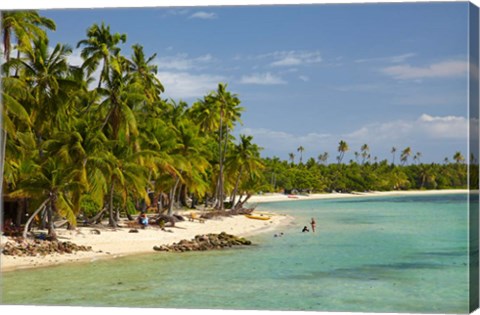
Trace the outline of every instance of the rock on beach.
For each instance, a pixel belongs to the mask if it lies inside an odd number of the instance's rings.
[[[2,250],[2,254],[6,255],[15,256],[45,256],[51,254],[70,254],[79,251],[91,251],[91,247],[87,246],[77,245],[71,242],[52,241],[44,240],[24,240],[23,238],[19,238],[8,242],[3,246]]]
[[[155,246],[152,248],[156,251],[175,252],[202,251],[218,249],[229,248],[233,246],[251,245],[252,242],[242,237],[239,237],[223,232],[219,234],[215,234],[197,235],[194,239],[190,240],[181,240],[180,242],[169,245]]]

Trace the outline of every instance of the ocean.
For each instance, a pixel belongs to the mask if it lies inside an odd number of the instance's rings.
[[[251,237],[253,246],[230,250],[174,254],[156,253],[85,263],[9,272],[2,275],[2,304],[23,305],[105,306],[204,309],[322,311],[420,313],[468,313],[468,194],[449,194],[445,195],[430,195],[295,201],[260,204],[256,209],[260,211],[272,211],[293,216],[295,221],[280,229]],[[303,226],[308,225],[313,216],[317,222],[317,231],[302,233]]]

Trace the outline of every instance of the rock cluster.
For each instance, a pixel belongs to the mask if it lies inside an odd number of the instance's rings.
[[[79,251],[90,251],[92,247],[88,246],[77,245],[71,242],[52,241],[44,240],[38,240],[28,241],[18,238],[12,242],[8,242],[3,246],[2,253],[6,255],[17,256],[36,256],[38,255],[43,256],[56,253],[63,254],[68,253],[68,254]]]
[[[239,237],[222,232],[223,233],[217,234],[197,235],[194,239],[190,240],[182,240],[179,242],[168,246],[164,245],[160,246],[154,246],[154,250],[158,251],[175,252],[199,251],[203,251],[215,249],[221,249],[234,246],[243,245],[252,245],[251,241],[241,237]]]

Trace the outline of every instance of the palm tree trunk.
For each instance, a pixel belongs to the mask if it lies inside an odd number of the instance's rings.
[[[6,160],[6,150],[7,136],[7,132],[5,129],[1,129],[2,133],[1,142],[2,140],[1,145],[0,170],[0,175],[4,175],[4,164]],[[0,201],[3,202],[3,176],[0,176],[2,178],[0,181],[0,193],[2,197],[0,197]]]
[[[243,172],[243,164],[240,168],[239,173],[237,177],[234,189],[230,198],[231,205],[231,209],[233,209],[235,205],[236,194],[237,194],[239,184],[241,176]]]
[[[235,209],[239,209],[239,208],[243,207],[244,204],[250,199],[252,195],[251,193],[247,193],[247,195],[243,201],[242,201],[240,197],[239,201],[235,207]]]
[[[157,206],[157,210],[159,214],[163,213],[163,204],[164,200],[163,199],[163,192],[161,192],[158,197]]]
[[[222,151],[223,127],[223,109],[221,110],[220,119],[219,140],[219,174],[218,189],[217,202],[216,209],[218,210],[222,210],[224,209],[224,205],[223,200],[224,202],[223,189],[223,155]]]
[[[168,212],[168,215],[171,216],[173,215],[173,207],[175,200],[175,193],[178,185],[180,181],[180,177],[177,176],[175,184],[173,188],[171,189],[170,194],[170,200]]]
[[[50,198],[47,198],[34,212],[27,221],[24,228],[23,235],[22,235],[25,240],[27,238],[27,234],[31,223],[34,219],[37,214],[39,213],[44,209],[46,204],[50,201]]]
[[[110,186],[109,199],[109,226],[114,227],[116,227],[116,223],[114,215],[113,201],[114,193],[114,181],[113,178]]]
[[[48,228],[48,236],[49,236],[51,240],[56,240],[57,238],[54,225],[54,211],[56,214],[56,208],[55,206],[56,196],[54,195],[50,197],[50,203],[47,207]]]

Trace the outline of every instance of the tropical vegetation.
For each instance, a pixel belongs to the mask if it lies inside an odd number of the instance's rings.
[[[295,154],[290,152],[289,161],[260,157],[261,148],[247,135],[234,136],[234,129],[241,121],[242,109],[240,98],[228,90],[227,84],[219,83],[211,92],[192,104],[163,98],[165,89],[157,75],[157,68],[153,62],[156,55],[147,56],[140,44],[131,45],[131,56],[124,55],[120,46],[127,43],[127,34],[114,33],[106,24],[95,24],[88,28],[85,38],[78,41],[77,48],[81,50],[82,66],[74,66],[68,61],[73,49],[67,45],[50,43],[46,32],[55,30],[55,23],[33,11],[9,11],[2,15],[2,86],[1,171],[4,179],[0,183],[4,198],[21,201],[23,211],[29,214],[29,223],[35,219],[48,228],[50,238],[55,238],[54,217],[63,217],[72,229],[80,222],[100,221],[106,216],[109,226],[116,227],[120,216],[130,216],[138,211],[168,212],[171,216],[175,209],[203,204],[215,210],[236,209],[243,206],[253,194],[258,192],[296,190],[321,192],[408,189],[466,188],[467,170],[462,154],[453,155],[454,162],[441,165],[420,163],[418,152],[412,165],[408,163],[412,153],[409,147],[401,152],[399,166],[393,162],[371,160],[368,145],[364,145],[356,156],[358,160],[345,164],[343,160],[350,146],[343,140],[339,142],[337,163],[328,164],[328,152],[323,153],[303,163],[304,146],[297,147],[301,162],[295,163]]]

